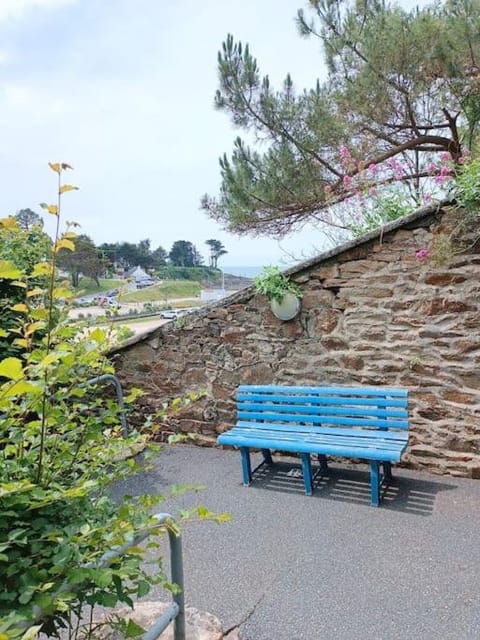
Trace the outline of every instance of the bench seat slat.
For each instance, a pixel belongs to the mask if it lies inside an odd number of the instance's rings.
[[[253,393],[245,393],[237,392],[237,400],[239,403],[248,402],[263,402],[301,404],[321,405],[360,406],[393,407],[407,408],[407,399],[403,398],[369,397],[352,397],[338,396],[312,395],[275,395],[273,394],[265,395]]]
[[[281,441],[298,439],[302,441],[346,443],[358,444],[369,447],[371,446],[375,447],[379,446],[383,448],[394,448],[403,447],[407,442],[403,439],[394,440],[384,438],[377,436],[366,437],[365,435],[353,435],[318,433],[306,433],[300,434],[296,432],[279,432],[274,430],[264,429],[254,429],[246,430],[240,427],[235,427],[226,433],[233,437],[241,436],[246,438],[253,437],[264,437]]]
[[[301,443],[307,447],[314,447],[309,452],[318,453],[329,453],[332,455],[347,455],[343,452],[348,449],[351,457],[361,457],[372,458],[365,452],[383,455],[388,455],[387,459],[397,459],[406,447],[406,442],[399,443],[371,441],[365,439],[357,441],[351,438],[332,438],[327,436],[298,439],[290,435],[284,435],[279,438],[278,434],[258,433],[247,435],[241,434],[231,434],[225,438],[225,440],[229,437],[233,446],[258,446],[245,443],[262,442],[265,444],[260,448],[269,448],[280,451],[285,450],[286,446]],[[354,451],[363,451],[366,455],[355,454]],[[227,443],[222,440],[225,445]]]
[[[309,434],[314,433],[331,435],[360,437],[369,438],[375,437],[387,440],[398,440],[407,443],[409,435],[404,430],[400,431],[389,431],[366,429],[356,429],[342,428],[326,427],[307,425],[296,425],[292,426],[287,424],[248,422],[239,421],[236,426],[248,433],[251,430],[268,430],[280,432],[290,432],[302,434]]]
[[[300,415],[336,415],[348,417],[357,416],[361,416],[365,417],[370,416],[385,418],[407,418],[408,414],[406,410],[400,409],[383,409],[359,407],[341,406],[324,406],[292,405],[270,404],[270,398],[268,403],[256,403],[242,402],[238,404],[238,410],[242,412],[248,411],[257,412],[259,411],[264,412],[273,411],[276,413],[297,413]]]
[[[247,393],[249,392],[271,394],[285,394],[300,395],[304,393],[318,395],[342,395],[351,397],[362,396],[395,397],[407,398],[409,392],[405,389],[392,388],[360,387],[321,387],[299,386],[255,385],[242,385],[238,387],[238,391]]]
[[[333,455],[374,460],[395,462],[400,460],[401,455],[406,445],[405,443],[394,449],[368,447],[363,445],[343,444],[338,444],[325,442],[317,443],[310,440],[306,441],[295,439],[287,440],[269,439],[268,437],[254,436],[245,436],[241,434],[229,437],[225,434],[221,435],[218,440],[219,444],[227,444],[242,447],[265,448],[297,453],[305,453]]]
[[[359,418],[354,418],[325,415],[308,415],[308,416],[296,414],[280,414],[268,411],[262,412],[251,412],[243,411],[239,408],[237,414],[238,418],[244,420],[266,420],[270,422],[310,422],[314,424],[329,424],[372,427],[381,428],[387,428],[408,429],[408,421],[395,420]]]

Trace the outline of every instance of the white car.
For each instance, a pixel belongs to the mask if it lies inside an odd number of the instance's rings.
[[[181,311],[174,309],[170,310],[165,310],[161,312],[160,313],[160,317],[166,319],[174,319],[178,318],[181,314]]]

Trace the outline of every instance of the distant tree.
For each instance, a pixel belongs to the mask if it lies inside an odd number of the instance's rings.
[[[118,243],[103,243],[98,246],[98,250],[102,256],[106,266],[106,268],[110,270],[115,268],[118,266],[117,261]]]
[[[205,242],[210,248],[209,264],[213,268],[217,268],[218,259],[223,255],[227,254],[228,252],[220,241],[215,239],[210,239]]]
[[[168,258],[168,254],[163,247],[159,246],[153,251],[151,255],[152,261],[152,268],[158,268],[166,265]]]
[[[169,261],[173,266],[190,267],[202,265],[203,260],[196,248],[191,242],[183,240],[179,240],[174,242],[169,253]]]
[[[127,269],[137,266],[139,266],[145,269],[153,267],[155,262],[153,256],[150,246],[150,239],[143,239],[138,244],[134,243],[124,242],[113,245],[116,264],[122,266]]]
[[[202,265],[204,261],[203,257],[195,245],[193,245],[192,256],[193,267],[198,267]]]
[[[151,268],[153,265],[152,252],[150,246],[151,243],[149,239],[142,240],[136,245],[137,249],[137,254],[136,265],[141,267],[145,269]]]
[[[28,208],[22,209],[17,212],[14,217],[18,224],[21,229],[26,230],[32,229],[34,227],[38,227],[43,230],[44,223],[43,220],[40,215],[39,215],[32,210]]]
[[[117,249],[117,258],[120,265],[127,269],[137,266],[138,252],[137,246],[135,244],[127,242],[123,242],[118,244]]]
[[[120,266],[127,269],[139,266],[145,269],[156,268],[163,266],[167,263],[168,255],[166,251],[160,246],[153,251],[151,249],[151,240],[145,239],[136,244],[127,242],[118,243],[102,243],[98,248],[108,260],[111,266],[116,268]]]
[[[57,261],[59,268],[63,269],[70,274],[73,287],[78,287],[81,274],[94,280],[98,287],[100,286],[99,277],[104,273],[106,264],[101,252],[97,248],[89,236],[81,234],[74,239],[75,250],[61,249],[58,254]]]

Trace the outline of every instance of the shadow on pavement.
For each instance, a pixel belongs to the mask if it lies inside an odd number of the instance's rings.
[[[394,476],[389,486],[383,491],[381,508],[408,513],[416,515],[427,516],[433,512],[436,495],[442,491],[456,489],[455,485],[399,476],[395,476],[395,469]],[[359,504],[370,505],[370,475],[368,470],[337,468],[330,466],[324,476],[319,474],[314,482],[314,490],[312,499],[324,499]],[[288,493],[304,493],[303,477],[300,465],[276,461],[274,465],[264,465],[255,472],[249,490],[258,489]],[[315,466],[312,471],[316,471]]]

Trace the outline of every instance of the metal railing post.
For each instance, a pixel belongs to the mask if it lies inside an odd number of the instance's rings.
[[[173,640],[186,640],[186,636],[183,565],[181,534],[168,526],[169,522],[175,523],[174,517],[167,513],[162,513],[154,515],[156,521],[153,525],[136,535],[128,542],[103,554],[97,562],[92,562],[82,565],[86,568],[101,568],[109,566],[114,560],[122,556],[132,547],[136,546],[147,538],[159,527],[166,526],[168,534],[170,547],[171,581],[180,588],[180,592],[173,596],[173,602],[167,610],[152,626],[143,636],[141,640],[156,640],[171,622],[174,621],[174,631]],[[40,621],[45,614],[41,607],[37,605],[34,609],[34,622],[20,626],[25,629],[35,622]],[[72,590],[72,586],[66,580],[57,590],[56,595]]]
[[[118,404],[120,408],[120,419],[122,427],[122,433],[123,437],[128,437],[128,426],[126,416],[124,400],[123,391],[120,381],[115,375],[111,374],[103,374],[99,376],[88,380],[87,380],[85,384],[95,384],[101,382],[111,382],[115,386]]]
[[[185,606],[183,564],[182,543],[180,532],[177,536],[170,528],[168,531],[170,542],[171,570],[171,581],[181,587],[180,593],[174,594],[173,598],[178,606],[179,610],[174,622],[174,640],[185,640],[186,632]]]

